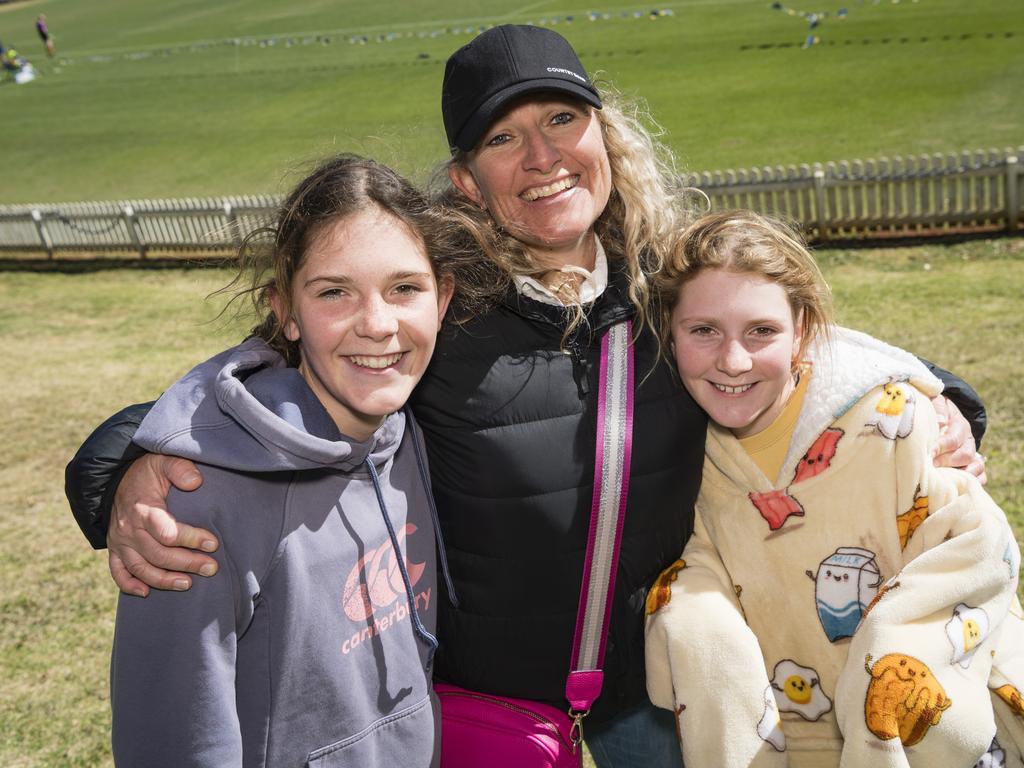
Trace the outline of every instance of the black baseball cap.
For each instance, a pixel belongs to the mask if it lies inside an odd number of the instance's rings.
[[[442,113],[449,146],[467,151],[474,147],[492,121],[513,98],[536,91],[555,91],[578,98],[599,109],[603,106],[600,97],[572,47],[564,37],[549,29],[525,25],[501,25],[485,31],[451,55],[447,62],[442,89]]]

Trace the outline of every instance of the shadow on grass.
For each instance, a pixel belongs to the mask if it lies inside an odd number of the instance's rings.
[[[937,235],[931,234],[909,234],[885,235],[851,238],[832,237],[826,241],[809,241],[815,249],[842,249],[847,250],[893,248],[914,248],[922,246],[944,246],[970,242],[1018,239],[1024,236],[1024,232],[992,231],[993,230],[973,231],[964,230]]]
[[[173,269],[177,270],[222,268],[235,266],[236,262],[233,256],[212,255],[181,257],[111,257],[103,255],[83,256],[72,258],[53,257],[49,258],[44,256],[11,258],[0,256],[0,272],[55,272],[72,274],[83,273],[92,273],[110,270],[162,270]]]
[[[235,254],[231,253],[160,254],[143,257],[130,255],[114,256],[100,253],[78,252],[52,257],[23,252],[8,254],[0,253],[0,272],[35,272],[88,273],[120,269],[143,270],[222,268],[236,266]],[[837,237],[822,241],[811,238],[808,243],[817,251],[878,249],[883,248],[913,248],[925,245],[941,246],[985,240],[1005,240],[1021,238],[1024,232],[1015,232],[964,229],[940,234],[882,234],[847,238]]]

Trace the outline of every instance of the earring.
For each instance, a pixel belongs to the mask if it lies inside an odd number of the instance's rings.
[[[794,385],[798,385],[805,367],[803,362],[794,358],[791,363],[791,376],[793,377]]]

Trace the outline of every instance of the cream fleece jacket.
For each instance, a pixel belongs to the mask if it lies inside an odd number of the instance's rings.
[[[766,478],[728,430],[711,425],[695,530],[678,563],[664,573],[649,595],[646,640],[648,690],[654,704],[676,711],[686,768],[734,766],[953,767],[1023,765],[1024,618],[1016,598],[1020,551],[1004,515],[973,477],[955,470],[935,469],[930,458],[938,428],[929,398],[942,387],[915,359],[862,334],[838,328],[832,343],[811,349],[812,380],[779,478]]]

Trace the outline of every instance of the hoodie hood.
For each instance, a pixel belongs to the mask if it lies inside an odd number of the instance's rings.
[[[404,413],[391,414],[369,439],[361,443],[341,434],[330,416],[297,370],[286,366],[282,357],[259,338],[253,337],[198,365],[163,394],[141,424],[133,442],[148,451],[179,456],[226,469],[255,472],[305,470],[321,468],[354,471],[369,457],[375,466],[383,466],[397,451],[405,429]]]
[[[813,371],[803,406],[794,429],[793,438],[784,466],[790,465],[804,455],[823,430],[844,414],[872,389],[895,381],[908,381],[929,398],[942,393],[943,383],[914,355],[861,332],[841,327],[833,327],[830,340],[818,339],[812,344],[808,355]]]

